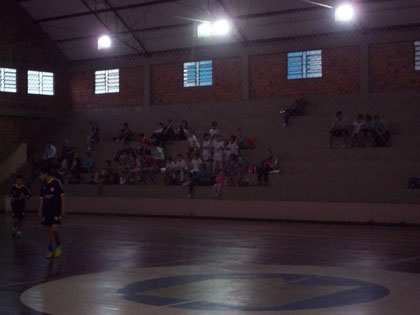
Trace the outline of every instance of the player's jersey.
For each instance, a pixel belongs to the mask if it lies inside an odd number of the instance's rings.
[[[52,178],[50,180],[43,183],[41,190],[40,196],[43,201],[43,214],[57,215],[61,215],[62,202],[61,197],[65,195],[61,182],[58,179]]]
[[[10,193],[11,197],[12,196],[15,201],[12,202],[12,206],[13,210],[22,210],[22,212],[25,208],[25,202],[26,198],[31,197],[31,193],[27,187],[23,185],[19,186],[15,185],[11,188]]]

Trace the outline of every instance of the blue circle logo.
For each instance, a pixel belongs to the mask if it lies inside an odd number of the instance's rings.
[[[193,275],[187,275],[159,278],[142,281],[127,285],[118,291],[125,299],[143,304],[181,309],[198,310],[229,311],[281,311],[304,310],[342,306],[368,302],[380,299],[386,296],[390,293],[389,289],[383,286],[369,282],[338,277],[301,274],[271,273],[230,273],[228,274]]]

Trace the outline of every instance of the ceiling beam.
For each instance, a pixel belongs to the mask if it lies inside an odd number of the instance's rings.
[[[100,17],[89,5],[86,1],[87,0],[80,0],[85,6],[97,19],[106,29],[112,33],[112,31],[110,28]],[[135,51],[140,55],[144,55],[144,52],[140,50],[136,47],[120,39],[116,38],[118,41]]]
[[[119,6],[114,6],[112,9],[108,7],[104,9],[92,10],[71,14],[52,17],[41,19],[35,20],[36,23],[43,23],[60,20],[78,17],[84,16],[95,15],[102,13],[111,12],[116,12],[122,10],[132,9],[144,7],[149,7],[162,4],[183,1],[181,0],[156,0],[154,1],[149,1],[135,4]]]
[[[147,55],[148,53],[147,49],[146,48],[142,42],[138,37],[136,33],[131,30],[131,28],[126,22],[123,18],[113,7],[109,2],[108,0],[104,0],[105,4],[110,8],[115,15],[120,21],[123,25],[128,31],[128,32],[134,39],[141,48],[143,51],[143,53]]]

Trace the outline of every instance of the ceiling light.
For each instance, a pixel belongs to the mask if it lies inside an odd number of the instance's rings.
[[[337,21],[344,22],[348,22],[353,20],[355,15],[355,10],[353,5],[348,3],[346,3],[339,5],[335,10],[335,20]]]
[[[202,23],[198,25],[197,32],[198,32],[197,35],[199,37],[208,37],[212,35],[212,31],[213,32],[211,23],[209,23],[205,22],[207,23]]]
[[[215,22],[214,22],[212,26],[214,35],[219,36],[223,36],[228,34],[230,30],[230,25],[228,21],[226,20],[220,20]]]
[[[98,38],[98,50],[107,49],[111,47],[111,38],[107,35],[103,35]]]

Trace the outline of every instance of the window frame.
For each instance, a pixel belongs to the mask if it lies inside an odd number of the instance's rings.
[[[414,71],[420,71],[420,40],[416,40],[418,41],[414,41],[413,44],[414,64]]]
[[[53,72],[45,71],[31,70],[27,70],[27,94],[32,95],[37,95],[54,96],[55,94],[55,76]],[[30,79],[30,73],[38,75],[37,76],[39,81],[38,82],[38,89],[37,91],[29,89],[31,88]],[[45,81],[47,81],[50,77],[52,81],[51,86],[52,84],[52,88],[51,90],[47,90],[46,86],[48,86]]]
[[[116,94],[120,93],[120,71],[119,67],[114,69],[98,70],[94,72],[94,94],[97,95],[112,94]],[[111,76],[112,73],[117,73],[117,74],[118,81],[117,88],[111,84],[110,84],[109,80]],[[104,87],[103,89],[99,89],[97,79],[98,75],[101,75],[102,72],[104,75]]]
[[[183,62],[183,88],[202,87],[208,87],[213,86],[214,81],[213,80],[213,60],[204,60],[200,61]],[[188,80],[185,78],[188,77],[188,68],[187,70],[188,65],[195,67],[194,76],[194,82],[188,83]],[[210,64],[210,71],[208,68]]]
[[[296,80],[315,79],[319,79],[323,77],[323,56],[322,49],[316,49],[312,50],[307,50],[288,52],[286,56],[287,72],[287,80]],[[291,69],[290,63],[294,61],[290,58],[298,58],[301,53],[300,71],[299,73],[295,72],[294,73],[290,71]],[[317,56],[314,58],[319,58],[320,65],[312,64],[312,62],[308,62],[308,59],[310,59],[310,56]],[[313,72],[309,71],[311,66],[313,66],[321,68],[317,69]],[[297,66],[294,67],[297,68]]]
[[[0,92],[5,93],[17,93],[17,69],[4,67],[0,67]],[[7,79],[6,81],[6,74],[11,74],[14,80],[14,89],[8,89],[6,88],[8,81]],[[2,83],[3,81],[3,85]]]

